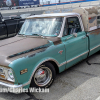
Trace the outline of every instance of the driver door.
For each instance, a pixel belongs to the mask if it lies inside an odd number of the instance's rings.
[[[86,58],[88,54],[88,38],[86,37],[86,33],[83,31],[82,30],[80,25],[79,18],[75,16],[76,17],[70,17],[66,18],[66,21],[63,34],[62,41],[64,43],[66,51],[66,62],[67,60],[66,68],[68,68],[82,60]],[[77,32],[77,36],[73,34],[76,34]]]
[[[7,37],[7,29],[4,21],[0,21],[0,39],[3,38]]]

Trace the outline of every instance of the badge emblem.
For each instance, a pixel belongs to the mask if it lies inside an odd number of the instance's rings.
[[[63,50],[60,50],[58,53],[62,54]]]

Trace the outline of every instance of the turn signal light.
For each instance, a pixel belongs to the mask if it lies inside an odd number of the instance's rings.
[[[4,75],[0,75],[1,78],[5,78],[5,76]]]

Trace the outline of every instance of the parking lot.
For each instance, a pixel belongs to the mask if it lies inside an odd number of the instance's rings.
[[[33,93],[38,99],[41,98],[39,99],[48,100],[100,100],[100,69],[100,65],[95,64],[89,65],[85,62],[87,61],[83,61],[81,62],[67,70],[57,75],[57,76],[54,82],[50,88],[50,92],[48,93]],[[6,93],[0,93],[0,100],[24,100],[28,98],[30,97],[28,95],[24,93],[20,94]],[[100,53],[97,53],[95,54],[89,58],[89,62],[94,63],[100,63]]]

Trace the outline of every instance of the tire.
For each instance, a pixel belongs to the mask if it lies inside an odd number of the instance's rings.
[[[95,53],[100,54],[100,50],[97,52]]]
[[[55,69],[53,65],[49,62],[47,62],[43,64],[39,66],[39,67],[35,72],[32,79],[30,86],[31,87],[42,88],[46,88],[50,87],[54,80],[56,75]]]

